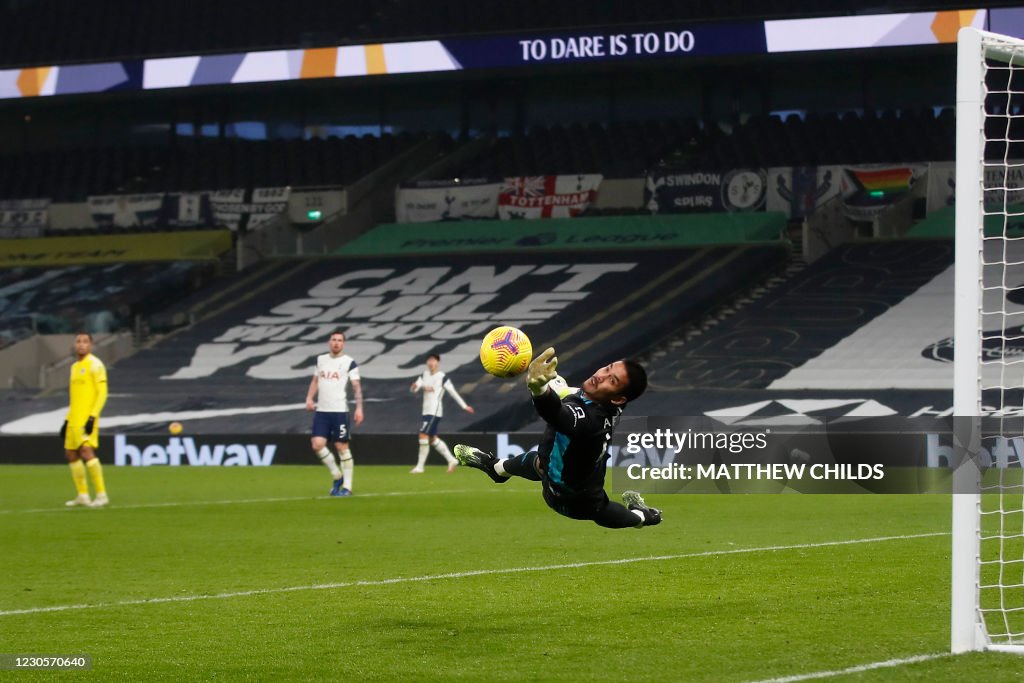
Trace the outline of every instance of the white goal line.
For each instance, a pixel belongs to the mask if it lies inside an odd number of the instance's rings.
[[[473,570],[440,574],[372,580],[365,580],[229,592],[214,594],[164,597],[118,601],[105,603],[61,605],[20,609],[0,610],[0,617],[78,610],[113,608],[131,606],[190,602],[278,594],[294,592],[391,585],[484,576],[549,571],[650,562],[756,553],[820,548],[948,536],[950,532],[933,532],[927,533],[772,546],[707,551],[688,553],[535,566]]]
[[[890,668],[953,656],[951,652],[925,654],[857,665],[842,669],[816,672],[761,680],[753,683],[795,683],[801,681],[820,679],[852,674],[885,668]]]
[[[275,497],[242,499],[177,501],[131,504],[112,504],[97,514],[107,514],[121,510],[186,507],[195,506],[270,503],[321,500],[331,499],[330,495],[316,496]],[[480,490],[466,489],[458,490],[437,490],[358,493],[354,498],[419,496],[428,495],[448,495],[476,493]],[[46,508],[16,509],[0,510],[0,514],[59,513],[82,514],[93,514],[85,509],[68,508],[62,504]],[[520,489],[501,490],[501,494],[532,492]]]

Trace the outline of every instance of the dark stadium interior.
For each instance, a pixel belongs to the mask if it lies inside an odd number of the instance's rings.
[[[75,669],[101,681],[422,681],[577,682],[1022,681],[1024,647],[1024,0],[173,0],[0,0],[0,681],[54,680]]]
[[[646,173],[658,167],[688,170],[950,162],[954,157],[954,51],[949,45],[783,54],[759,59],[733,56],[423,74],[113,92],[0,100],[0,201],[44,198],[61,207],[85,204],[88,197],[312,187],[360,188],[349,222],[329,249],[318,241],[300,265],[273,256],[294,256],[295,245],[324,233],[314,224],[298,226],[273,245],[258,232],[233,234],[258,256],[240,271],[234,250],[215,261],[180,263],[182,282],[153,281],[144,265],[84,266],[68,272],[27,265],[3,271],[1,322],[7,345],[34,332],[67,331],[86,323],[86,311],[60,313],[59,290],[50,285],[30,297],[16,292],[87,273],[90,306],[109,296],[118,314],[105,323],[132,334],[138,352],[114,365],[119,375],[159,387],[143,404],[179,395],[181,404],[215,405],[217,392],[284,402],[302,393],[295,383],[210,383],[203,395],[161,386],[160,375],[186,363],[208,326],[222,326],[276,290],[303,290],[301,271],[352,268],[356,262],[326,256],[340,243],[395,220],[395,185],[453,179],[596,174],[625,184],[636,198]],[[532,31],[863,15],[874,11],[854,2],[829,3],[777,0],[757,6],[736,2],[612,3],[398,2],[292,3],[287,13],[273,3],[175,1],[153,5],[120,0],[95,7],[66,0],[9,0],[0,10],[0,66],[14,67],[274,49],[294,49],[444,37],[505,36]],[[743,253],[724,280],[702,261],[684,275],[699,282],[682,305],[671,297],[632,335],[617,335],[606,351],[649,358],[656,389],[687,409],[725,373],[732,389],[764,389],[770,378],[829,347],[814,316],[814,297],[786,296],[813,275],[837,267],[838,250],[802,271],[797,217],[791,217],[786,233],[770,247],[723,245],[703,258],[728,262],[725,253]],[[725,337],[741,328],[807,319],[817,343],[744,358],[742,372]],[[180,228],[163,213],[142,225],[91,224],[83,211],[41,231],[40,236],[107,239],[122,234],[158,234]],[[781,278],[782,289],[718,328],[680,347],[679,340],[737,297]],[[1020,104],[1009,100],[986,125],[1010,142],[989,144],[987,156],[1000,159],[1017,146]],[[637,198],[593,203],[580,215],[585,218],[645,217],[651,208]],[[505,412],[508,391],[473,423],[480,429],[515,428],[530,421],[529,411]],[[5,420],[31,410],[37,391],[8,387],[0,413]],[[600,359],[580,336],[560,339],[566,353],[588,363]],[[884,12],[942,10],[948,2],[888,2]],[[402,409],[381,407],[370,428],[397,429]],[[124,302],[99,285],[108,280],[132,284]],[[266,418],[258,429],[293,431],[291,418]],[[219,228],[212,213],[205,213],[186,230]],[[233,422],[209,420],[199,429],[227,429]],[[893,290],[880,299],[895,305],[907,292]],[[474,387],[480,378],[462,368],[460,380]],[[623,256],[642,259],[645,251],[619,250]],[[424,261],[442,267],[447,258],[434,256]],[[870,318],[836,332],[840,338]],[[786,301],[809,308],[797,315]]]
[[[953,152],[953,111],[945,107],[936,115],[931,109],[856,113],[780,117],[775,114],[751,117],[729,135],[700,124],[694,119],[614,123],[605,126],[596,122],[532,127],[526,134],[495,138],[481,153],[453,170],[457,177],[482,177],[599,172],[610,178],[637,177],[654,164],[667,160],[678,166],[738,167],[952,160]],[[203,138],[179,142],[172,146],[107,147],[85,150],[79,148],[8,154],[0,158],[0,198],[50,196],[57,200],[70,201],[101,194],[189,191],[212,187],[349,184],[424,137],[425,133],[384,134],[303,139],[258,140]],[[451,149],[455,144],[445,132],[433,136],[442,149]]]
[[[332,137],[322,140],[286,140],[254,141],[234,138],[225,140],[203,138],[173,146],[105,147],[91,150],[67,149],[15,154],[0,158],[0,196],[7,198],[50,196],[56,200],[79,201],[90,195],[128,193],[191,191],[211,187],[251,187],[288,185],[322,185],[351,183],[416,142],[422,135],[404,133],[397,135]]]

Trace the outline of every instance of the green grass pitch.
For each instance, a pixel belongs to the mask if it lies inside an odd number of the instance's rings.
[[[0,473],[0,654],[89,654],[94,664],[90,673],[0,671],[1,680],[233,681],[420,680],[509,681],[752,681],[829,671],[949,650],[949,496],[664,495],[648,501],[664,509],[665,522],[657,528],[612,531],[557,516],[543,504],[537,484],[518,480],[497,487],[475,470],[446,474],[439,465],[416,477],[403,467],[356,467],[356,497],[328,499],[329,477],[321,467],[104,469],[113,505],[107,509],[64,509],[73,491],[66,466],[4,466]],[[985,652],[840,675],[830,680],[1017,681],[1024,671],[1024,658]]]

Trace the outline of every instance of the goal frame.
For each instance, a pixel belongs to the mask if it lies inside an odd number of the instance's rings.
[[[981,444],[982,391],[981,358],[984,196],[984,154],[985,58],[1000,58],[998,51],[985,52],[985,42],[1008,42],[1020,44],[1024,60],[1024,41],[967,27],[958,32],[956,92],[956,152],[954,358],[954,460],[952,508],[951,652],[956,653],[977,650],[997,650],[1024,654],[1024,645],[993,643],[989,637],[980,604],[981,518],[981,474],[978,463]],[[1006,62],[1012,61],[1016,54],[1003,53]]]

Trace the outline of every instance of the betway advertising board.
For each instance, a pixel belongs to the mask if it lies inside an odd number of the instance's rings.
[[[188,435],[115,433],[101,437],[98,452],[101,462],[118,467],[267,467],[275,465],[322,465],[311,450],[309,437],[301,434],[206,434]],[[414,434],[361,434],[353,438],[352,449],[358,451],[359,465],[403,465],[416,463],[418,443]],[[56,436],[2,436],[0,440],[0,464],[63,464],[63,454]],[[508,458],[536,448],[542,436],[538,433],[465,433],[458,436],[459,441],[496,453],[499,457]]]
[[[960,459],[952,437],[951,422],[924,418],[918,427],[912,419],[795,423],[776,418],[772,426],[716,419],[639,417],[623,420],[607,453],[613,491],[637,489],[652,493],[950,493],[950,471]],[[299,435],[155,435],[117,434],[101,439],[100,453],[105,465],[116,467],[263,467],[290,465],[321,466],[309,449],[308,439]],[[407,465],[415,459],[416,443],[408,435],[364,435],[359,439],[360,465]],[[1015,470],[1017,479],[1024,459],[1024,438],[994,432],[983,439],[977,462],[992,477],[999,471]],[[62,459],[52,447],[54,439],[47,437],[0,437],[0,464],[51,464],[59,467]],[[531,432],[461,433],[460,440],[504,459],[537,449],[543,435]]]

